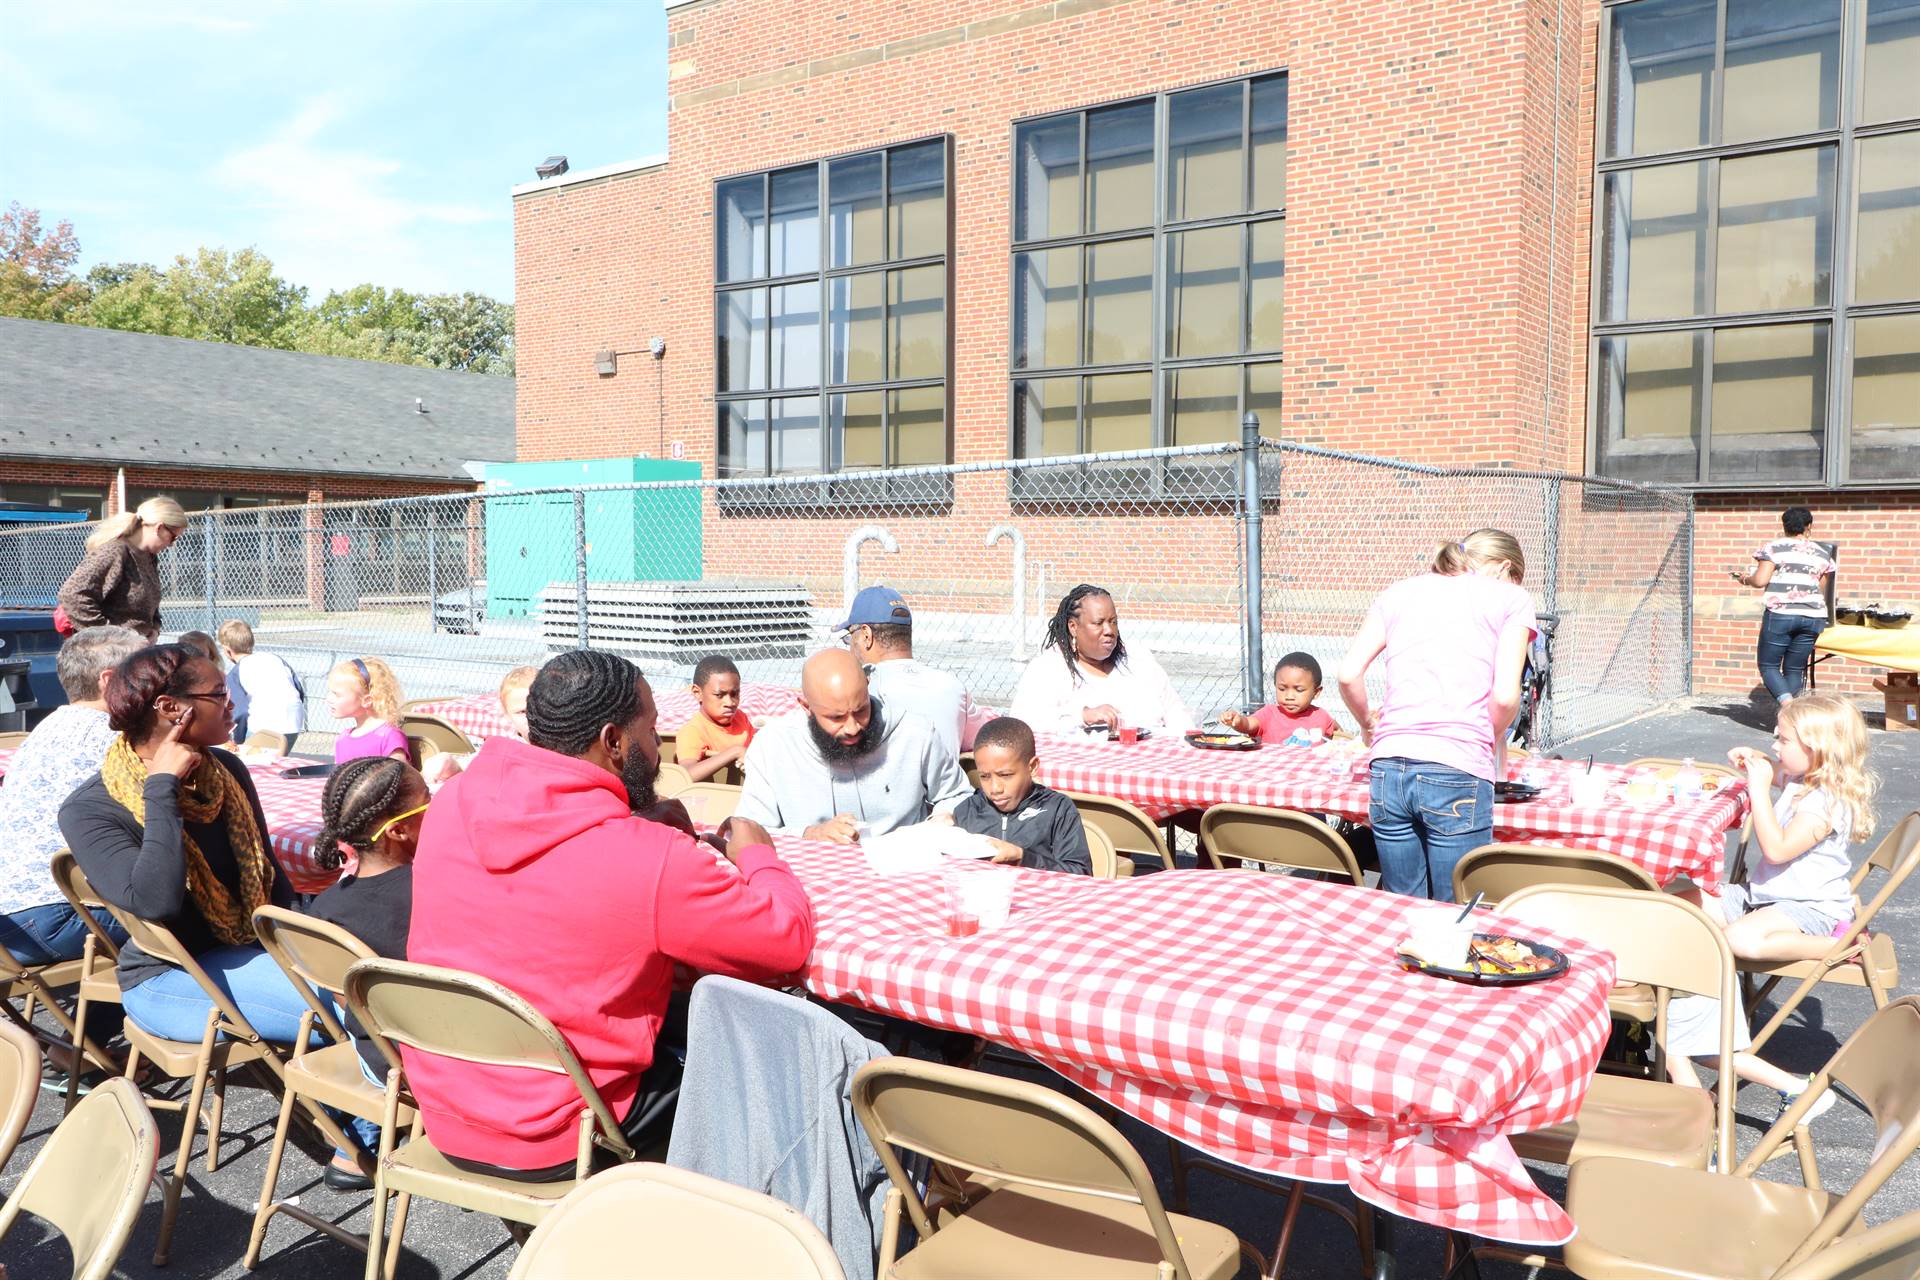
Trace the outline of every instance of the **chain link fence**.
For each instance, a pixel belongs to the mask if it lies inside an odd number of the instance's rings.
[[[492,692],[504,671],[583,644],[626,653],[661,687],[682,686],[704,653],[733,655],[747,681],[795,686],[804,656],[829,642],[854,590],[881,581],[902,591],[914,609],[916,657],[957,674],[983,704],[1005,706],[1062,593],[1085,580],[1113,593],[1130,646],[1154,651],[1197,716],[1243,704],[1249,661],[1246,492],[1255,468],[1237,444],[1067,458],[755,480],[696,480],[563,489],[492,488],[477,494],[199,513],[162,561],[165,631],[208,630],[233,617],[252,624],[259,648],[285,656],[307,683],[313,730],[338,728],[323,709],[325,672],[348,657],[379,654],[393,664],[409,699]],[[1331,670],[1377,589],[1424,566],[1436,543],[1486,524],[1511,529],[1529,549],[1528,586],[1560,622],[1550,741],[1642,712],[1686,691],[1690,501],[1685,494],[1567,476],[1448,471],[1267,441],[1257,451],[1265,666],[1291,648],[1311,651]],[[0,532],[0,607],[49,608],[91,525]],[[1331,687],[1322,704],[1343,716]]]

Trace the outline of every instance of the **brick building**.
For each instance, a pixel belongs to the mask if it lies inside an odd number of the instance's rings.
[[[1844,599],[1912,602],[1920,538],[1920,0],[1525,0],[1507,5],[1368,0],[860,0],[797,11],[765,0],[667,0],[669,155],[515,188],[519,458],[529,460],[639,453],[697,458],[721,475],[829,472],[1226,440],[1249,408],[1269,435],[1421,461],[1551,468],[1689,484],[1700,491],[1694,570],[1695,682],[1703,688],[1749,688],[1758,599],[1727,581],[1791,502],[1815,508],[1818,536],[1839,542]],[[1099,510],[1026,511],[1026,533],[1066,583],[1129,564],[1144,577],[1231,578],[1232,530],[1198,505],[1122,520]],[[770,555],[828,565],[867,512],[824,505],[778,520],[709,515],[709,567],[745,573]],[[960,478],[931,531],[886,568],[890,579],[952,595],[952,564],[1020,504],[1004,479]]]
[[[0,499],[83,509],[95,518],[118,508],[121,472],[129,505],[159,492],[174,495],[190,511],[468,491],[477,488],[479,465],[513,457],[513,379],[0,317]]]

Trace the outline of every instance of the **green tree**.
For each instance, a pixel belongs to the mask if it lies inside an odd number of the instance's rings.
[[[79,319],[92,327],[196,338],[191,317],[176,295],[167,290],[164,273],[150,266],[139,265],[126,277],[95,291]]]
[[[514,306],[479,294],[465,293],[428,295],[418,300],[425,321],[423,341],[419,349],[424,363],[440,368],[512,377],[514,370]]]
[[[63,320],[85,303],[88,293],[86,285],[73,277],[72,269],[80,254],[80,245],[71,223],[63,220],[50,230],[42,229],[40,212],[14,201],[0,215],[0,315],[45,320]]]
[[[306,309],[307,291],[276,276],[271,260],[250,247],[231,254],[225,250],[201,247],[192,257],[180,254],[165,275],[165,289],[178,300],[191,319],[194,337],[231,343],[291,349]]]
[[[97,293],[123,283],[132,278],[138,272],[143,270],[155,274],[157,270],[152,264],[124,261],[117,263],[98,263],[87,272],[86,281],[90,291]]]

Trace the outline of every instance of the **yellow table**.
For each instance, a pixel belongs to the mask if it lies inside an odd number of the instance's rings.
[[[1856,625],[1833,625],[1822,632],[1815,644],[1816,652],[1846,657],[1871,665],[1895,670],[1920,672],[1920,627],[1910,624],[1904,628],[1882,629]]]

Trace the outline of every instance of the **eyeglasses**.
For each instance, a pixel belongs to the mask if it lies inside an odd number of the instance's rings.
[[[416,807],[405,811],[387,820],[370,835],[369,842],[373,843],[378,841],[391,829],[398,824],[414,816],[425,813],[429,807],[429,803],[424,803]]]
[[[231,692],[223,685],[219,689],[204,691],[187,691],[172,695],[177,698],[192,699],[214,699],[225,700],[229,698]]]

